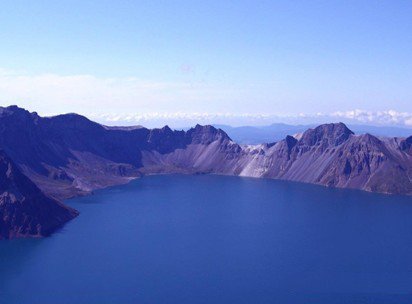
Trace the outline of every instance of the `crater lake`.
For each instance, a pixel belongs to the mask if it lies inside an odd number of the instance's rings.
[[[80,211],[80,215],[50,237],[37,239],[19,239],[0,242],[0,303],[14,304],[39,303],[206,303],[386,303],[412,303],[412,197],[382,195],[353,190],[332,189],[319,186],[275,180],[207,175],[157,175],[136,179],[128,184],[97,191],[94,195],[67,200],[67,204]]]

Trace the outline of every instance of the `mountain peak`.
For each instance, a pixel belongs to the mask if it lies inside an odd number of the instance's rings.
[[[354,134],[345,124],[340,122],[341,123],[335,123],[323,124],[313,129],[310,129],[303,133],[302,137],[300,141],[304,144],[311,146],[319,145],[336,146],[340,145],[347,140],[350,136]]]
[[[27,110],[16,105],[9,105],[11,106],[4,107],[0,107],[0,117],[4,117],[11,116],[18,118],[25,118],[38,117],[38,116],[37,112],[30,112]]]
[[[205,125],[203,126],[198,124],[193,128],[189,129],[187,132],[187,136],[190,138],[192,143],[208,144],[214,141],[219,140],[231,140],[229,136],[222,130],[218,129],[211,125]]]
[[[7,111],[7,112],[24,111],[28,111],[16,105],[9,105],[11,106],[1,107],[0,106],[0,110]]]
[[[169,132],[173,132],[173,130],[167,125],[165,125],[161,130],[164,132],[171,133]]]

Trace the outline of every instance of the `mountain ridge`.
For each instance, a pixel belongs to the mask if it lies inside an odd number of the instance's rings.
[[[314,128],[320,124],[291,125],[282,123],[275,123],[267,126],[244,126],[232,127],[234,126],[216,124],[215,127],[223,130],[235,141],[240,144],[261,144],[259,143],[278,141],[283,139],[288,135],[300,134],[310,128]],[[378,137],[408,137],[412,132],[412,128],[409,128],[397,126],[379,126],[359,124],[352,123],[348,124],[345,123],[349,129],[358,135],[368,133]]]
[[[62,200],[70,197],[88,194],[97,189],[128,182],[145,174],[170,173],[235,175],[264,178],[271,178],[310,183],[331,187],[349,188],[382,193],[412,195],[412,136],[401,138],[379,138],[370,134],[356,135],[343,123],[324,124],[307,130],[298,136],[287,135],[284,139],[269,144],[251,145],[240,145],[233,141],[223,130],[210,126],[197,125],[186,131],[173,130],[167,126],[157,129],[106,127],[77,114],[66,114],[49,117],[43,117],[15,106],[0,109],[0,146],[21,171],[43,192],[52,199]]]

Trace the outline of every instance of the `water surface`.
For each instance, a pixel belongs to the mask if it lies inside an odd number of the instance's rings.
[[[216,176],[165,175],[145,177],[129,184],[100,191],[91,196],[73,199],[66,202],[80,211],[81,215],[51,237],[40,239],[0,241],[0,303],[54,303],[317,303],[412,303],[412,199],[408,197],[387,196],[356,191],[331,189],[310,185],[271,180]]]

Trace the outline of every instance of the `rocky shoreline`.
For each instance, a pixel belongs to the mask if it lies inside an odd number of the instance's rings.
[[[189,174],[215,174],[269,178],[316,184],[329,187],[348,188],[380,193],[412,195],[412,136],[407,138],[379,138],[369,134],[356,135],[342,123],[325,124],[277,142],[246,146],[237,144],[223,131],[210,126],[197,125],[187,131],[178,131],[165,127],[160,129],[134,128],[116,128],[103,126],[77,114],[68,114],[51,117],[43,117],[15,106],[0,108],[0,135],[1,163],[4,168],[11,168],[11,176],[6,169],[2,174],[0,208],[0,238],[45,236],[77,215],[75,211],[58,202],[71,197],[90,194],[94,190],[125,183],[146,174],[184,173]]]

